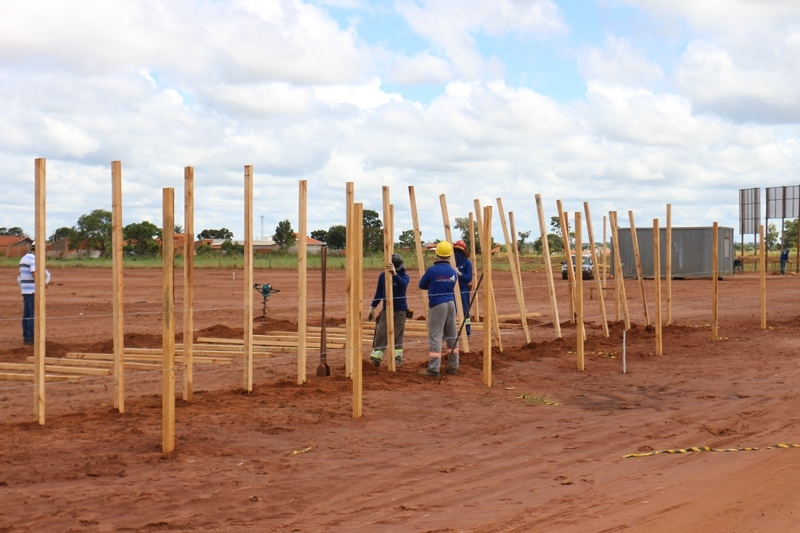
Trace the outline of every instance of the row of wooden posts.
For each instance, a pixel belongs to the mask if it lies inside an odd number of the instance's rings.
[[[346,183],[346,243],[346,373],[353,381],[352,415],[359,418],[363,414],[361,365],[363,309],[363,204],[355,202],[354,184]],[[162,352],[163,452],[173,451],[175,435],[175,378],[174,239],[174,188],[164,188],[162,192],[163,224],[162,284],[163,290]],[[122,221],[122,163],[114,160],[111,164],[112,189],[113,335],[114,408],[124,414],[124,373]],[[243,390],[249,393],[253,388],[253,265],[253,166],[244,166],[244,289]],[[307,330],[307,180],[299,181],[298,273],[298,333],[297,384],[306,382]],[[184,242],[184,260],[182,392],[184,401],[191,401],[193,390],[193,242],[188,237]],[[44,277],[37,276],[35,282],[34,413],[39,424],[45,424],[45,355],[46,323]],[[483,338],[483,383],[492,386],[491,360],[493,335],[502,349],[493,289],[491,253],[484,253],[482,262]],[[503,231],[525,342],[531,342],[517,252],[513,212],[509,212],[510,234],[501,199],[497,197],[497,208]],[[571,319],[577,322],[577,370],[584,370],[583,280],[573,267],[567,238],[565,246],[570,288]],[[483,206],[475,199],[475,212],[469,214],[470,235],[477,233],[484,251],[492,250],[492,206]],[[35,159],[36,236],[46,235],[46,159]],[[589,204],[583,202],[605,336],[609,335],[604,302],[605,260],[601,279],[596,256]],[[662,354],[661,331],[661,301],[659,227],[657,218],[653,220],[656,291],[656,355]],[[394,219],[389,187],[383,186],[384,261],[390,264],[393,251]],[[194,169],[187,166],[184,170],[184,219],[186,236],[194,235]],[[614,261],[614,271],[617,321],[624,317],[626,330],[631,328],[620,261]],[[712,336],[717,339],[718,258],[717,249],[718,224],[714,223],[712,251],[713,257]],[[425,272],[414,186],[408,187],[419,275]],[[646,324],[650,324],[633,215],[629,210],[631,230]],[[551,263],[545,261],[556,338],[562,337]],[[544,256],[550,257],[541,195],[535,196]],[[766,329],[765,258],[762,226],[761,282],[762,328]],[[666,255],[667,324],[671,324],[671,254]],[[446,199],[443,193],[440,198],[445,240],[453,243]],[[574,212],[575,251],[582,250],[582,212]],[[615,257],[619,257],[617,214],[613,210],[609,214]],[[394,347],[393,305],[387,305],[387,347]],[[563,235],[569,235],[568,215],[558,199],[557,204]],[[46,246],[35,250],[38,269],[45,271]],[[671,235],[671,206],[667,205],[666,245],[669,250]],[[391,276],[386,276],[386,299],[392,302]],[[469,351],[468,339],[463,329],[460,343],[462,351]],[[465,316],[460,297],[455,297],[459,317]],[[389,371],[396,371],[394,357],[388,357]],[[605,256],[605,220],[603,216],[603,252]],[[476,315],[480,316],[480,298],[476,298]],[[475,258],[475,239],[471,239],[472,254]],[[427,314],[427,297],[423,293],[423,304]]]

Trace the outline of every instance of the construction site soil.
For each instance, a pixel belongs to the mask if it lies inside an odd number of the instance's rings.
[[[522,272],[530,342],[521,323],[502,329],[502,351],[494,344],[491,388],[482,382],[483,334],[475,330],[458,374],[437,382],[416,373],[427,363],[428,341],[419,335],[405,339],[405,364],[395,372],[368,363],[369,346],[363,348],[363,418],[352,418],[352,381],[345,376],[344,349],[327,350],[331,376],[318,377],[319,349],[308,350],[307,382],[297,385],[297,353],[283,352],[254,359],[254,391],[243,394],[241,357],[228,364],[195,365],[193,401],[181,400],[181,372],[178,368],[175,452],[162,454],[162,376],[159,370],[126,370],[124,414],[113,408],[113,376],[84,377],[77,382],[46,383],[46,424],[36,423],[32,382],[0,381],[0,531],[102,531],[613,532],[799,531],[800,452],[799,391],[800,276],[766,276],[767,329],[761,329],[760,276],[752,272],[719,281],[718,340],[712,340],[712,280],[674,280],[669,305],[672,324],[663,328],[663,355],[656,355],[655,282],[625,280],[631,327],[626,333],[612,300],[606,302],[610,336],[604,336],[599,301],[584,287],[587,333],[584,371],[577,370],[576,327],[571,321],[567,281],[555,280],[563,338],[556,338],[545,273]],[[243,286],[243,271],[210,269],[195,271],[194,336],[242,338],[245,294],[253,295],[256,333],[298,329],[298,277],[296,271],[256,271],[255,280],[281,290],[270,297],[262,317],[262,295]],[[59,268],[55,263],[46,297],[46,356],[63,357],[69,352],[112,352],[112,270],[89,268]],[[162,344],[162,271],[126,269],[124,275],[125,346],[159,348]],[[21,345],[21,303],[15,269],[3,268],[0,277],[0,362],[26,362],[34,347]],[[327,274],[326,322],[331,328],[345,323],[345,274],[337,269]],[[499,314],[520,313],[509,271],[495,271],[494,286]],[[319,270],[308,272],[308,324],[321,325],[321,278]],[[408,295],[416,320],[423,319],[424,307],[415,272]],[[379,272],[367,270],[364,277],[365,313]],[[176,271],[176,310],[182,312],[182,276]],[[669,313],[664,293],[664,322]]]

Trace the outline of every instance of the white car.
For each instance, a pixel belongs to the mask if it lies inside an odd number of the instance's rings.
[[[582,259],[582,278],[585,280],[589,280],[593,279],[594,275],[593,270],[593,263],[590,257],[584,256]],[[562,268],[561,272],[563,280],[567,280],[568,276],[567,263],[562,261]],[[576,263],[576,256],[572,254],[572,259],[573,267]]]

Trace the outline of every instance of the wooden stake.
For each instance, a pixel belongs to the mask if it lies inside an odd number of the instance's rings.
[[[297,382],[299,386],[306,382],[307,332],[307,180],[300,180],[299,185],[299,224],[298,247],[298,364]]]
[[[243,321],[244,325],[243,332],[243,388],[244,392],[252,392],[253,388],[253,269],[252,233],[253,229],[253,167],[248,165],[244,167],[244,191],[245,195],[244,204],[244,260]]]
[[[46,159],[39,158],[35,160],[35,238],[40,242],[35,251],[36,270],[40,275],[34,275],[34,365],[34,414],[39,425],[44,425],[46,418],[45,369],[46,347],[46,249]]]
[[[498,197],[496,200],[498,208],[498,214],[502,226],[507,249],[512,277],[522,325],[525,336],[526,343],[531,343],[531,338],[527,320],[527,315],[525,307],[524,297],[519,274],[519,268],[516,262],[516,257],[513,251],[514,243],[511,242],[502,204],[502,199]]]
[[[558,198],[557,203],[558,214],[562,230],[562,240],[567,266],[569,290],[570,318],[570,323],[575,323],[575,264],[573,266],[571,245],[570,241],[568,215],[564,212],[562,202]],[[576,257],[577,260],[577,252]]]
[[[393,243],[392,222],[389,186],[383,186],[382,191],[384,226],[383,236],[384,254],[384,271],[385,293],[386,333],[386,345],[384,350],[384,354],[389,355],[387,364],[389,372],[396,372],[394,355],[395,341],[394,318],[394,312],[393,305],[394,299],[392,281],[392,276],[388,270],[387,265],[391,263],[391,257],[393,253]]]
[[[484,311],[484,322],[488,321],[487,317],[491,317],[493,321],[494,330],[496,337],[497,346],[499,351],[503,353],[502,339],[500,333],[499,321],[494,293],[495,292],[491,292],[491,300],[485,302],[486,307],[491,306],[492,312],[489,314],[487,310]],[[480,202],[478,199],[474,199],[474,205],[479,231],[479,237],[483,244],[483,237],[485,230]],[[483,265],[487,260],[491,261],[491,250],[492,242],[490,234],[489,247],[485,248],[481,245],[482,249],[481,253],[482,263]]]
[[[452,245],[453,243],[451,230],[445,195],[441,193],[440,200],[445,236],[446,240]],[[461,322],[466,319],[462,302],[460,286],[457,279],[454,290],[454,297],[458,316]],[[470,350],[466,328],[459,328],[462,332],[459,340],[460,344],[460,351],[468,353]],[[451,253],[450,263],[453,268],[456,268],[455,257],[455,253]]]
[[[474,222],[474,216],[473,212],[469,212],[470,252],[474,270],[473,279],[476,275],[479,279],[480,271],[477,263],[476,246],[475,239],[476,234]],[[473,312],[474,312],[475,321],[473,324],[480,322],[480,294],[476,291],[473,304],[474,308]]]
[[[418,269],[418,271],[420,278],[424,275],[425,269],[425,263],[422,248],[421,234],[418,217],[414,187],[412,186],[408,186],[413,229],[415,241],[415,246]],[[421,291],[424,313],[427,317],[428,307],[428,296],[427,291],[423,290]]]
[[[353,250],[353,274],[354,278],[353,291],[352,320],[354,324],[353,351],[351,355],[352,359],[353,401],[353,418],[360,418],[363,414],[363,389],[361,352],[362,348],[363,308],[363,220],[363,207],[362,203],[355,203],[353,207],[350,224],[353,228],[352,234],[353,238],[352,246]]]
[[[488,303],[493,301],[492,296],[493,292],[492,269],[491,247],[492,239],[491,233],[492,213],[492,206],[485,206],[483,214],[483,219],[482,242],[481,247],[482,251],[484,299],[487,304],[485,307],[483,326],[484,330],[483,341],[483,383],[491,388],[492,384],[492,337],[491,333],[492,323],[495,313],[494,306]],[[485,253],[488,249],[489,253]]]
[[[714,222],[712,229],[712,286],[712,340],[718,340],[718,273],[719,269],[718,242],[718,222]]]
[[[346,294],[347,296],[345,301],[347,322],[346,327],[347,332],[345,346],[346,353],[345,362],[345,374],[348,378],[352,376],[352,367],[354,348],[355,328],[355,324],[353,320],[353,303],[354,299],[353,274],[353,269],[354,251],[351,246],[354,241],[353,213],[354,193],[354,182],[346,182],[346,189]]]
[[[607,280],[607,265],[606,261],[607,255],[607,234],[606,230],[607,226],[606,220],[606,216],[604,214],[603,219],[603,232],[602,255],[602,287],[605,288]]]
[[[765,234],[765,230],[763,225],[760,225],[759,231],[760,237],[760,292],[761,314],[761,329],[766,331],[767,327],[766,276],[766,257]]]
[[[584,201],[584,208],[586,217],[587,233],[591,257],[593,265],[593,275],[599,295],[599,302],[603,327],[605,337],[609,338],[609,333],[602,284],[599,273],[599,269],[597,259],[589,203]]]
[[[516,265],[521,288],[524,286],[522,281],[521,270],[521,264],[519,250],[517,242],[517,233],[515,228],[514,215],[512,211],[509,211],[508,215],[509,223],[509,227],[511,235],[512,249]]]
[[[582,263],[581,265],[581,274],[576,273],[575,277],[576,283],[575,298],[577,321],[577,332],[576,336],[577,342],[577,371],[584,371],[584,342],[585,336],[583,310],[583,286]],[[575,236],[575,241],[576,259],[578,252],[582,250],[582,227],[581,212],[579,211],[574,213],[575,227],[574,225]]]
[[[626,330],[630,330],[630,320],[628,310],[621,259],[619,244],[618,228],[617,211],[611,211],[609,213],[613,244],[613,250],[615,259],[614,264],[614,274],[616,286],[616,296],[622,304],[624,321]]]
[[[656,308],[655,313],[656,326],[655,324],[656,342],[655,351],[656,355],[663,355],[662,319],[661,280],[660,253],[660,234],[659,221],[657,218],[653,220],[653,238],[654,260],[655,301]]]
[[[545,260],[545,269],[548,282],[548,288],[553,316],[553,322],[556,338],[562,338],[558,308],[549,247],[549,243],[547,237],[547,229],[545,223],[543,206],[540,194],[535,194],[535,200],[537,209],[543,253]]]
[[[665,266],[666,270],[666,308],[667,312],[666,321],[666,326],[672,325],[672,238],[671,207],[671,204],[667,204],[666,209],[666,217],[665,254],[666,262]]]
[[[183,253],[184,257],[183,322],[183,400],[189,402],[193,401],[193,364],[194,350],[193,325],[194,264],[194,167],[185,167],[184,178],[184,242]],[[245,286],[245,294],[250,294],[248,288]]]
[[[638,238],[634,221],[633,211],[629,211],[630,228],[630,232],[632,240],[637,272],[637,276],[639,284],[642,301],[644,316],[646,325],[650,325],[649,313],[648,309],[642,269],[638,243]]]
[[[162,294],[163,298],[162,343],[162,453],[168,453],[174,451],[175,447],[175,345],[174,280],[174,188],[164,188],[162,194],[163,198],[162,246]]]
[[[114,407],[120,413],[124,413],[124,352],[123,265],[122,205],[122,173],[120,161],[112,161],[111,165],[112,183],[112,280],[113,288],[112,313],[113,320],[112,329],[114,363],[113,369],[114,381]]]

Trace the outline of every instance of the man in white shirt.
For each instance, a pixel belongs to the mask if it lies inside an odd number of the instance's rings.
[[[31,245],[31,250],[21,258],[19,266],[19,276],[17,280],[20,286],[23,299],[23,313],[22,322],[23,344],[31,346],[34,342],[34,312],[35,308],[34,301],[36,262],[35,252],[35,240]],[[45,283],[48,284],[50,280],[50,273],[45,270]]]

